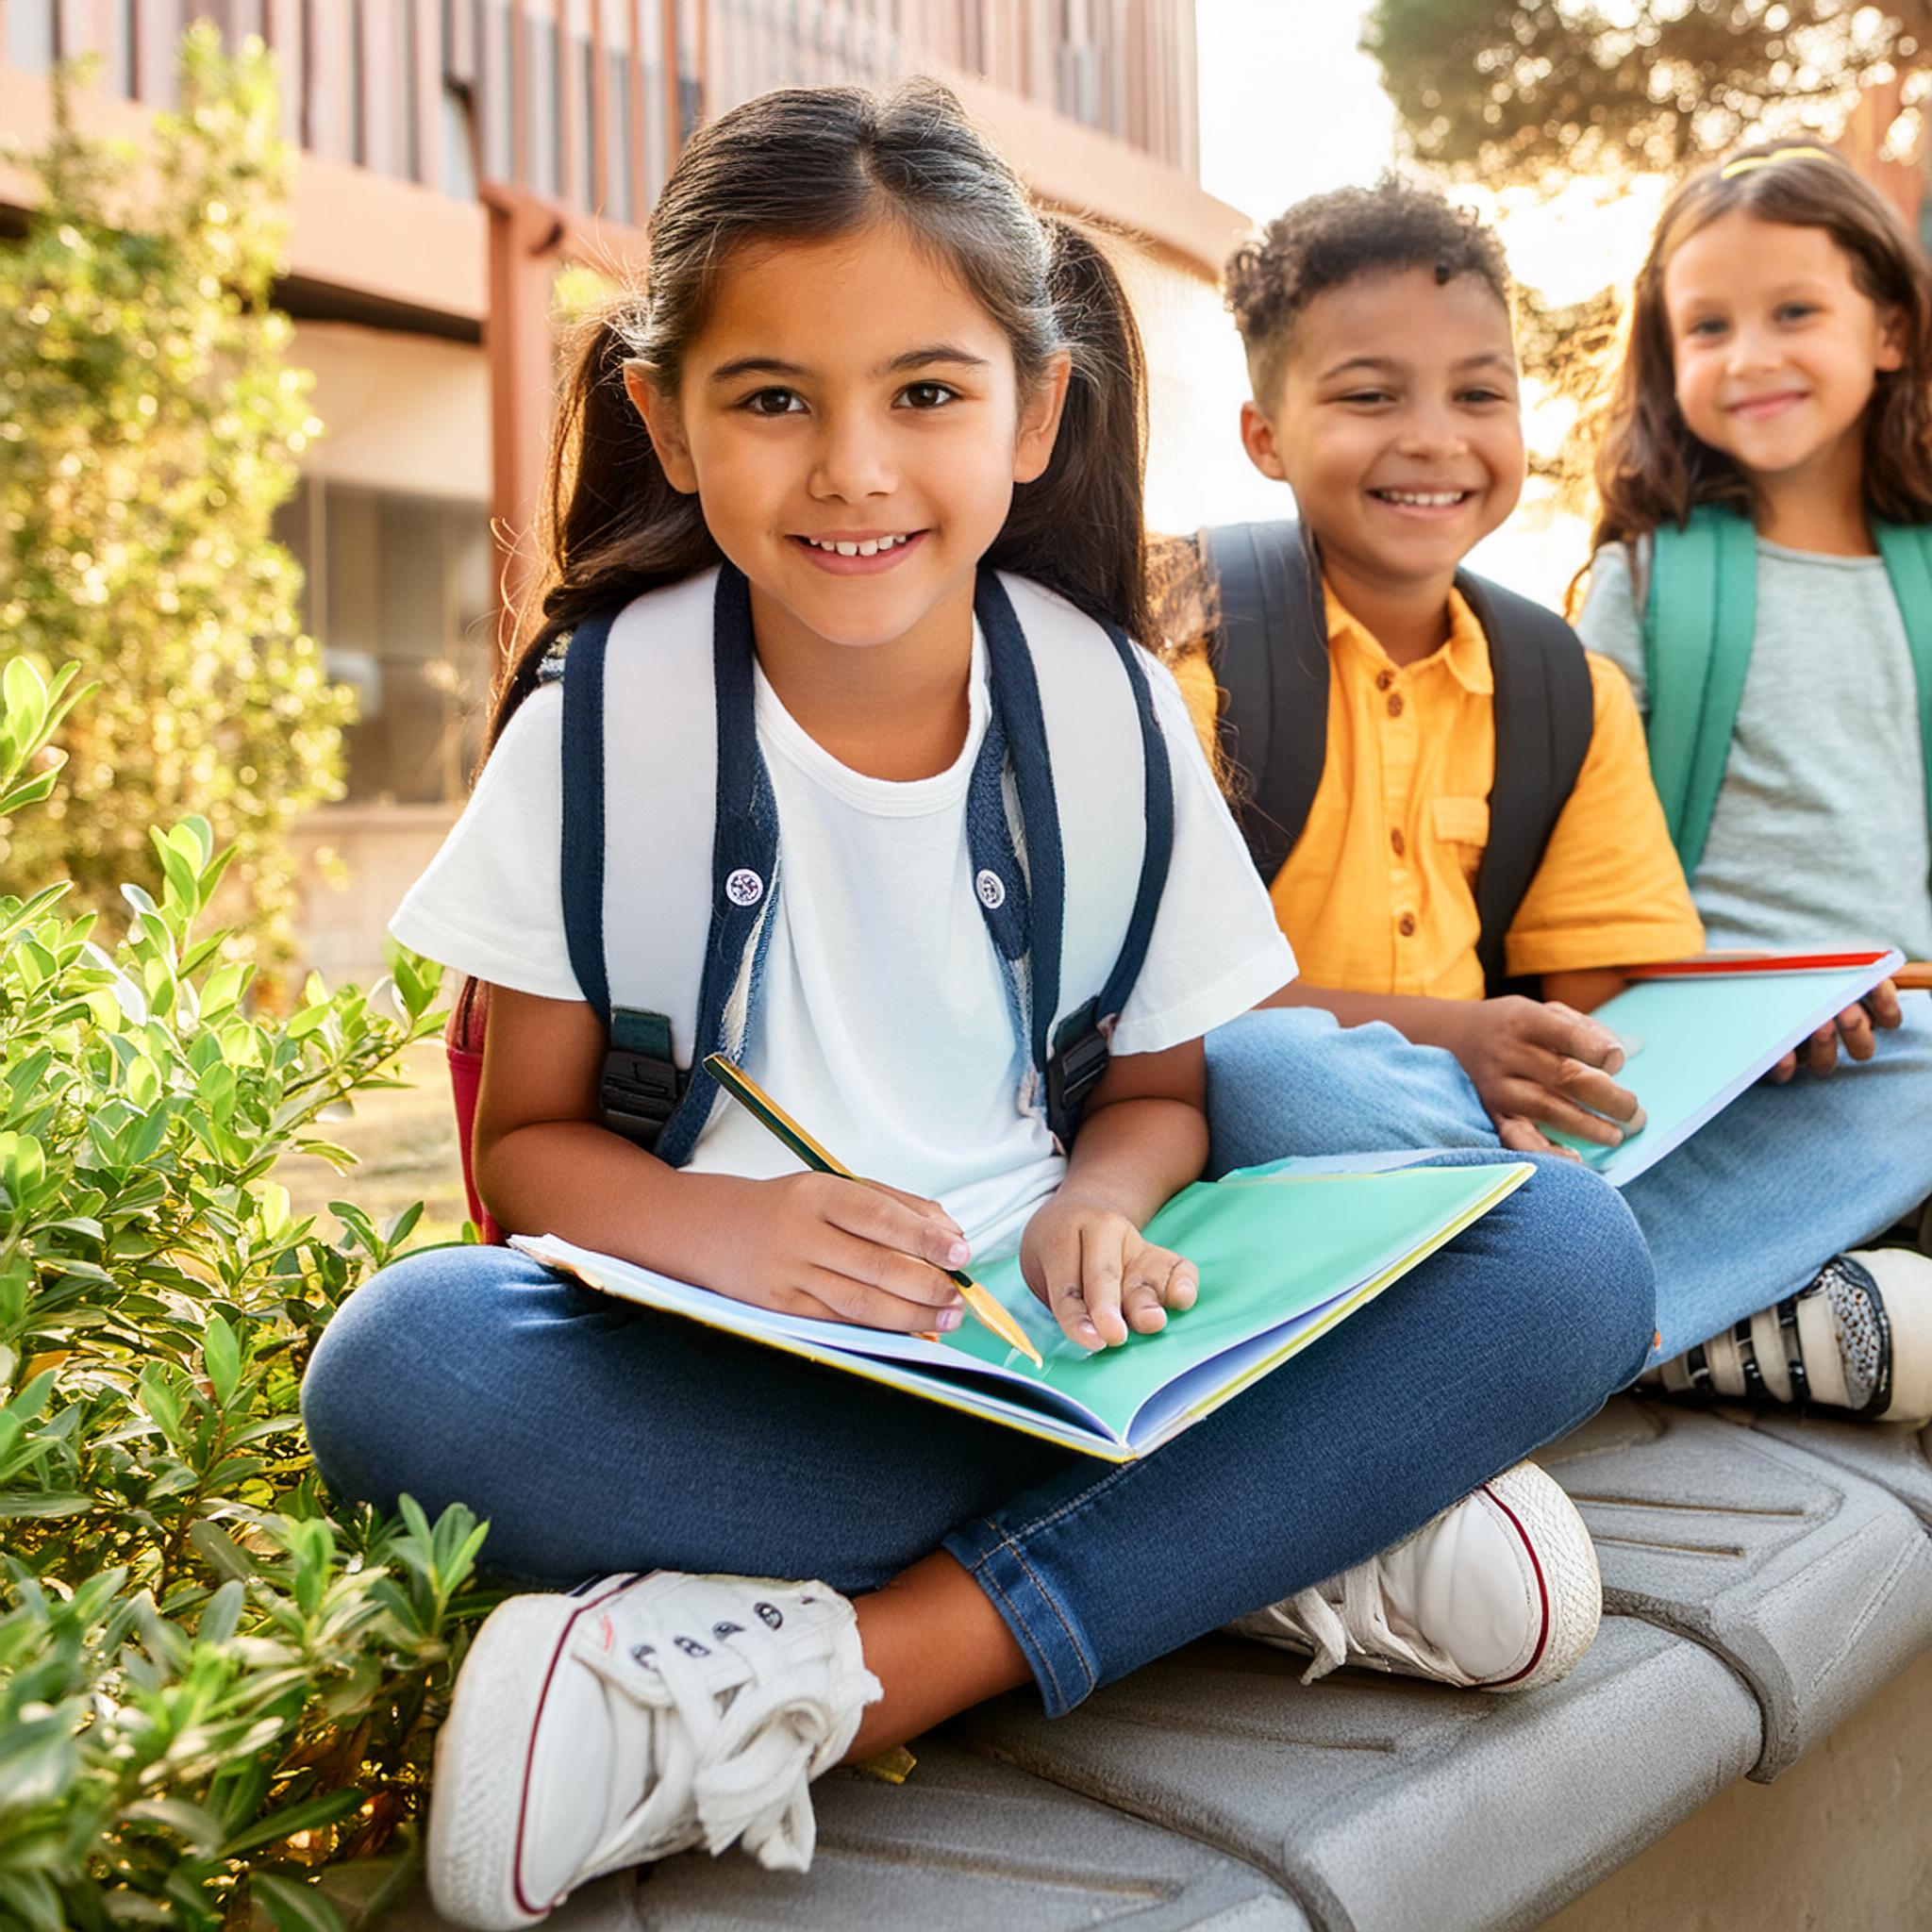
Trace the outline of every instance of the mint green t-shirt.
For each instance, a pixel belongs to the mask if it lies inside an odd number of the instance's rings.
[[[1726,771],[1691,891],[1713,949],[1866,939],[1894,943],[1914,958],[1932,958],[1932,847],[1916,679],[1902,623],[1882,559],[1804,553],[1758,539],[1757,625]],[[1630,679],[1640,708],[1647,714],[1641,621],[1627,546],[1614,543],[1595,554],[1588,599],[1575,626],[1586,646],[1614,660]],[[1646,541],[1636,563],[1646,583],[1650,558]]]

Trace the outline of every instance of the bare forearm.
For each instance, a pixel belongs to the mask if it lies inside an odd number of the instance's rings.
[[[1122,1100],[1090,1111],[1074,1146],[1059,1195],[1102,1203],[1117,1209],[1138,1226],[1143,1224],[1169,1197],[1198,1177],[1208,1158],[1207,1121],[1198,1108],[1185,1101],[1145,1096]]]
[[[1631,982],[1621,969],[1602,968],[1546,974],[1541,982],[1544,1000],[1564,1004],[1583,1012],[1591,1012],[1627,988]]]
[[[1260,1003],[1264,1007],[1315,1007],[1331,1012],[1345,1028],[1376,1022],[1386,1023],[1415,1043],[1450,1047],[1457,1032],[1456,1022],[1466,1017],[1471,1003],[1423,996],[1370,993],[1316,986],[1296,978]]]
[[[747,1181],[729,1175],[691,1174],[675,1169],[597,1124],[576,1121],[535,1123],[516,1128],[477,1150],[476,1181],[485,1204],[506,1233],[553,1233],[575,1243],[704,1286],[726,1288],[732,1272],[733,1245],[728,1233],[744,1210]]]

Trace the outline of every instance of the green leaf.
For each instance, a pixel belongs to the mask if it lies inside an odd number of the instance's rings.
[[[78,1767],[78,1710],[56,1707],[40,1715],[17,1715],[0,1736],[0,1815],[27,1810],[63,1796]]]
[[[337,1790],[284,1807],[228,1840],[224,1848],[224,1856],[231,1857],[304,1831],[316,1829],[335,1823],[360,1808],[365,1800],[362,1792],[354,1789]]]
[[[392,1249],[406,1241],[418,1224],[425,1210],[425,1203],[418,1201],[404,1209],[391,1219],[383,1230],[384,1245]]]
[[[30,1871],[0,1874],[0,1902],[28,1932],[71,1932],[58,1891],[42,1873]]]
[[[266,1907],[278,1932],[349,1932],[345,1923],[336,1906],[312,1885],[293,1882],[267,1873],[256,1873],[250,1879],[252,1894]],[[57,1924],[51,1932],[61,1932]]]
[[[204,1362],[218,1403],[225,1407],[233,1396],[240,1378],[242,1360],[240,1348],[233,1329],[219,1312],[211,1312],[207,1319],[203,1348]]]
[[[39,1494],[29,1493],[0,1494],[0,1520],[47,1520],[76,1516],[93,1508],[95,1499],[89,1495],[70,1492]]]
[[[192,1524],[188,1534],[191,1543],[214,1571],[235,1584],[246,1581],[257,1574],[258,1567],[253,1558],[214,1523],[204,1520]]]
[[[193,1850],[204,1855],[213,1855],[221,1849],[223,1834],[219,1820],[203,1807],[179,1797],[162,1797],[140,1801],[124,1807],[119,1816],[125,1824],[154,1824],[178,1835]]]

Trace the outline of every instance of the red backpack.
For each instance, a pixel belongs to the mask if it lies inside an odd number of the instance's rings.
[[[505,1238],[480,1200],[474,1176],[472,1146],[480,1082],[491,991],[487,983],[470,977],[464,981],[445,1029],[444,1038],[458,1138],[461,1170],[470,1216],[484,1243],[500,1244]]]

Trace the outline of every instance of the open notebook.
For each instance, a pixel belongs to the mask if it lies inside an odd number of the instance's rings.
[[[551,1237],[519,1238],[513,1245],[597,1290],[771,1345],[1103,1458],[1129,1461],[1161,1445],[1357,1310],[1524,1183],[1534,1170],[1526,1163],[1309,1174],[1286,1162],[1184,1189],[1148,1223],[1148,1237],[1194,1261],[1201,1276],[1198,1302],[1158,1332],[1091,1357],[1067,1339],[1024,1282],[1015,1257],[976,1269],[974,1277],[1013,1314],[1044,1357],[1040,1369],[974,1320],[937,1340],[775,1314]]]
[[[1550,1137],[1577,1151],[1586,1164],[1616,1187],[1627,1185],[1712,1119],[1791,1049],[1893,973],[1904,961],[1898,951],[1870,947],[1859,952],[1706,956],[1696,960],[1640,969],[1630,976],[1638,982],[1595,1009],[1591,1017],[1616,1032],[1624,1044],[1625,1063],[1616,1081],[1637,1095],[1647,1115],[1645,1127],[1611,1150],[1558,1133]],[[1857,1069],[1845,1069],[1837,1077],[1857,1078]]]

